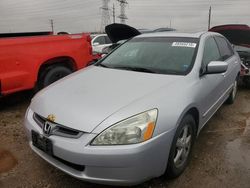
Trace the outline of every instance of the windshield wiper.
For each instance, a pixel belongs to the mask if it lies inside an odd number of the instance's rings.
[[[123,66],[116,66],[111,68],[120,69],[135,71],[141,72],[152,73],[157,73],[157,72],[151,69],[141,67],[137,67]]]
[[[95,66],[98,66],[104,67],[106,68],[119,69],[128,70],[141,72],[152,73],[157,73],[157,72],[148,68],[138,67],[122,66],[108,66],[104,64],[100,63]]]
[[[107,68],[112,68],[108,66],[101,63],[98,64],[95,65],[98,66],[99,66]]]

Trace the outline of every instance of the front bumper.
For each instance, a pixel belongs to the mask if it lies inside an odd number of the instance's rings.
[[[28,108],[25,119],[25,127],[29,140],[30,147],[41,157],[45,160],[59,169],[72,176],[82,180],[96,183],[114,185],[133,185],[138,184],[155,177],[162,175],[165,171],[169,152],[173,135],[173,131],[167,132],[157,136],[143,143],[130,145],[118,146],[90,146],[89,144],[97,134],[86,133],[77,139],[67,138],[53,135],[49,137],[53,144],[53,157],[33,146],[31,138],[31,130],[35,131],[43,136],[42,130],[33,119],[33,112]],[[84,166],[84,170],[78,170],[72,167],[69,163],[75,165]]]

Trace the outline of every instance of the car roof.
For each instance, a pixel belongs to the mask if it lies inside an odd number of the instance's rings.
[[[187,33],[171,32],[157,32],[155,33],[147,33],[136,36],[136,38],[154,37],[181,37],[196,38],[200,38],[201,36],[202,35],[206,33],[210,33],[209,32],[205,32],[191,33]]]

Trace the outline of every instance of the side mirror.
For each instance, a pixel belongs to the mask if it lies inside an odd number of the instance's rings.
[[[100,43],[97,42],[93,43],[93,46],[98,46],[99,44]]]
[[[217,74],[226,72],[228,68],[228,63],[221,61],[211,61],[207,66],[205,74]]]

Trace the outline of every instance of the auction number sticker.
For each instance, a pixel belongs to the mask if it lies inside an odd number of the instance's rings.
[[[184,47],[195,48],[197,44],[195,43],[180,42],[173,42],[172,45],[174,47]]]

